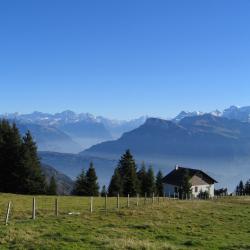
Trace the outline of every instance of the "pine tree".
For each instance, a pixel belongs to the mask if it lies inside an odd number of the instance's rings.
[[[184,198],[186,194],[190,194],[191,192],[191,186],[192,186],[190,182],[190,177],[188,169],[187,171],[186,169],[183,175],[183,177],[181,181],[181,185],[178,191],[179,191],[180,197]]]
[[[163,187],[164,189],[163,184],[162,178],[163,180],[163,175],[161,171],[160,170],[157,174],[156,181],[156,192],[158,196],[163,197]]]
[[[10,125],[9,121],[3,120],[0,123],[0,192],[20,193],[25,194],[44,194],[46,191],[46,187],[45,178],[42,173],[41,170],[40,162],[37,155],[37,150],[36,145],[32,138],[30,132],[27,132],[23,139],[22,138],[15,124]]]
[[[98,196],[99,194],[99,186],[97,180],[98,179],[96,175],[95,169],[92,161],[90,164],[90,166],[86,174],[86,178],[87,190],[89,196]]]
[[[82,196],[87,196],[88,194],[87,185],[86,174],[84,170],[84,168],[81,173],[77,178],[75,182],[73,192],[71,192],[75,195]]]
[[[21,187],[20,176],[19,176],[22,171],[23,166],[21,149],[22,145],[22,140],[18,130],[15,124],[11,125],[7,120],[1,120],[0,123],[0,192],[15,193],[19,193],[19,188]]]
[[[103,197],[105,197],[107,193],[106,186],[104,185],[102,186],[101,195]]]
[[[108,192],[109,196],[117,196],[117,194],[123,195],[121,194],[123,194],[122,187],[122,182],[119,170],[117,167],[114,171],[114,173],[112,177],[108,188]]]
[[[28,194],[26,193],[33,194],[42,194],[46,193],[46,184],[44,175],[42,174],[40,161],[37,154],[37,150],[36,143],[34,142],[30,132],[28,131],[24,137],[23,138],[22,152],[23,160],[23,166],[22,173],[20,173],[21,178],[22,182],[22,192]]]
[[[152,196],[153,194],[154,192],[155,194],[155,179],[154,172],[152,166],[150,166],[147,172],[147,185],[146,192],[148,196]]]
[[[129,150],[127,150],[123,156],[121,158],[118,165],[119,171],[122,179],[123,195],[125,196],[129,194],[132,196],[134,196],[138,193],[139,189],[139,185],[136,172],[136,165],[133,157]]]
[[[239,183],[239,185],[237,187],[237,194],[239,195],[243,195],[245,190],[244,189],[244,185],[242,179]]]
[[[244,190],[245,188],[245,193],[248,195],[250,195],[250,178],[245,184]]]
[[[47,194],[50,195],[57,195],[57,184],[54,176],[52,176],[50,180],[50,182],[48,186]]]
[[[140,169],[137,174],[138,179],[139,183],[139,187],[140,187],[139,189],[141,196],[144,196],[147,191],[147,173],[145,163],[143,162]]]

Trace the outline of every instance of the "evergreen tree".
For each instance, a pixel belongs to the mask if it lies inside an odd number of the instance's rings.
[[[37,150],[36,143],[34,142],[30,132],[28,131],[24,137],[23,138],[22,152],[23,162],[23,168],[20,169],[22,172],[19,173],[19,177],[22,182],[21,186],[22,188],[22,193],[37,194],[44,194],[46,191],[46,184],[44,175],[42,174],[40,161],[37,154]]]
[[[153,194],[154,192],[155,194],[155,179],[154,172],[152,166],[150,166],[147,172],[147,185],[146,192],[148,196],[152,196]]]
[[[246,182],[245,186],[244,190],[245,188],[245,193],[248,195],[250,195],[250,179]]]
[[[37,150],[36,145],[32,138],[30,132],[27,132],[23,139],[22,138],[15,124],[10,125],[9,121],[3,120],[0,123],[0,192],[20,193],[27,194],[42,194],[46,192],[46,188],[45,179],[42,174],[41,169],[40,162],[37,155]]]
[[[123,195],[121,194],[123,194],[122,187],[122,182],[120,173],[118,168],[117,167],[114,171],[114,173],[111,179],[108,189],[109,196],[117,196],[117,194]]]
[[[180,197],[184,198],[187,193],[189,195],[191,192],[191,186],[192,186],[190,182],[190,177],[188,169],[187,171],[186,169],[183,175],[183,177],[181,181],[181,185],[178,191],[179,191]]]
[[[99,186],[97,180],[98,179],[96,175],[95,169],[92,161],[90,164],[90,166],[86,174],[86,176],[87,192],[89,196],[98,196],[99,194]]]
[[[86,174],[84,170],[84,168],[81,173],[77,178],[75,182],[73,192],[71,192],[75,195],[83,196],[87,196],[88,194],[87,185]]]
[[[243,195],[245,190],[244,189],[244,185],[242,180],[241,180],[236,188],[236,191],[237,195]]]
[[[19,193],[19,189],[21,186],[20,178],[21,168],[23,168],[22,155],[21,149],[22,145],[22,140],[18,130],[15,124],[11,125],[7,120],[1,120],[0,123],[0,192],[15,193]]]
[[[138,179],[139,183],[139,188],[141,196],[144,196],[147,191],[147,173],[145,163],[143,162],[141,167],[137,174]]]
[[[163,188],[163,183],[162,178],[163,180],[163,175],[161,171],[160,170],[157,174],[156,181],[156,192],[158,196],[163,197],[163,192],[164,186]]]
[[[50,182],[48,186],[47,194],[50,195],[57,195],[57,184],[55,179],[53,175],[50,180]]]
[[[127,150],[123,156],[121,158],[118,165],[119,171],[122,179],[123,195],[125,196],[129,194],[132,196],[134,196],[138,193],[139,189],[139,185],[136,172],[136,165],[133,157],[129,150]]]
[[[105,197],[107,193],[106,186],[104,184],[101,191],[101,196],[104,197]]]

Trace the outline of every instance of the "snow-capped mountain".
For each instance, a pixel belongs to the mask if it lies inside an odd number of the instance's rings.
[[[223,117],[225,117],[229,119],[234,119],[239,120],[243,122],[250,122],[250,106],[240,107],[235,106],[231,106],[230,108],[224,110],[223,113]]]
[[[181,111],[173,120],[173,121],[178,123],[179,122],[183,119],[187,117],[199,116],[204,114],[203,112],[199,111],[195,111],[191,112],[187,111]]]
[[[114,140],[120,138],[123,134],[139,127],[147,120],[148,116],[142,116],[136,119],[127,121],[125,120],[118,120],[106,118],[102,116],[95,116],[89,113],[80,113],[78,114],[69,110],[67,110],[62,112],[53,114],[40,112],[36,111],[30,114],[25,114],[13,113],[0,115],[0,118],[5,118],[18,123],[20,127],[24,127],[30,130],[37,141],[39,149],[43,150],[63,152],[69,152],[73,153],[88,148],[93,145],[106,141]],[[244,122],[250,122],[250,107],[240,107],[232,106],[222,111],[216,110],[208,113],[217,117],[223,117],[229,119],[235,119]],[[201,111],[195,111],[191,112],[185,111],[181,111],[172,121],[179,124],[184,118],[193,117],[197,117],[207,114]],[[48,133],[49,130],[50,135],[45,137],[45,133]]]
[[[147,117],[140,117],[140,118],[128,121],[124,120],[114,120],[99,116],[95,116],[89,113],[82,113],[78,114],[69,110],[67,110],[60,113],[50,114],[36,111],[30,114],[25,114],[13,113],[0,115],[0,118],[4,118],[12,121],[16,121],[19,126],[23,128],[24,127],[30,129],[38,144],[39,150],[55,151],[62,152],[77,152],[98,143],[119,138],[122,134],[138,127],[145,122]],[[61,143],[67,136],[71,140],[71,144],[65,142],[65,146]],[[50,135],[47,140],[43,135],[45,134],[40,131],[50,131]],[[49,138],[58,138],[52,142]],[[57,147],[55,143],[60,142]],[[41,138],[43,138],[43,143],[41,143]],[[70,145],[71,151],[67,145]],[[60,134],[62,138],[60,140]]]

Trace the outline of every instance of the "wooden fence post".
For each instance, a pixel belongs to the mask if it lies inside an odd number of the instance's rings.
[[[153,191],[152,198],[152,202],[154,205],[154,193]]]
[[[58,204],[58,198],[56,198],[55,201],[55,215],[58,216],[59,214],[58,209],[59,211]]]
[[[160,203],[160,199],[158,194],[157,200],[158,198],[158,205]]]
[[[137,201],[136,204],[138,208],[139,205],[139,194],[137,194]]]
[[[119,192],[117,195],[117,209],[121,208],[120,207],[120,201]]]
[[[11,205],[11,200],[8,204],[7,208],[5,221],[5,225],[8,225],[10,211]]]
[[[144,205],[146,205],[147,195],[147,193],[145,193],[144,200]]]
[[[105,196],[105,213],[107,213],[107,193]]]
[[[33,197],[32,208],[32,219],[35,220],[36,218],[36,202],[35,197]]]
[[[93,213],[93,197],[91,197],[90,200],[90,213]]]
[[[130,206],[130,199],[129,201],[130,195],[128,193],[127,202],[127,208],[131,207]]]

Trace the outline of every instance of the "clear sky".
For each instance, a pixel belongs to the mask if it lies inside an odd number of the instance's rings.
[[[182,110],[195,110],[210,111],[217,108],[222,109],[233,104],[241,106],[250,105],[250,0],[196,0],[170,0],[116,0],[112,1],[106,0],[66,0],[1,0],[0,5],[0,113],[15,112],[27,113],[36,110],[47,112],[56,112],[69,109],[79,112],[88,112],[113,118],[132,118],[143,115],[170,117]]]

